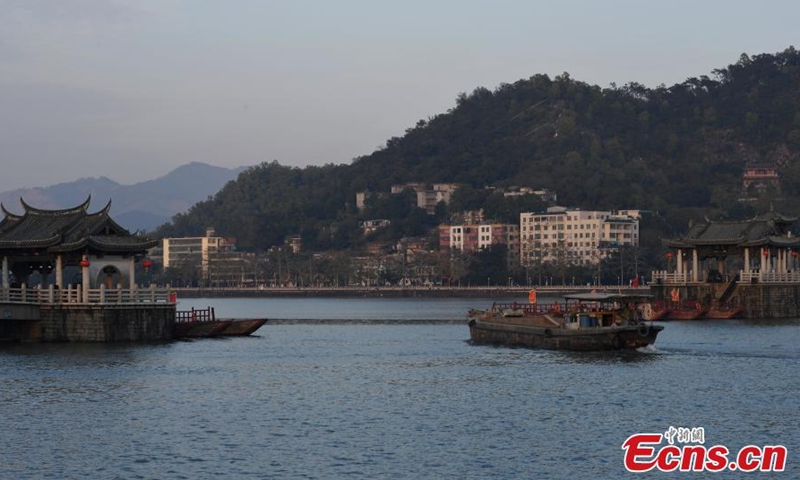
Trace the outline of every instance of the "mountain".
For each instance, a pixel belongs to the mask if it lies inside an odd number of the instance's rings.
[[[18,189],[0,193],[0,201],[11,213],[21,213],[20,198],[24,198],[26,203],[41,208],[54,209],[71,207],[82,203],[88,195],[92,195],[92,205],[89,210],[102,208],[109,199],[113,201],[111,212],[114,219],[127,229],[152,231],[158,226],[167,222],[176,214],[188,210],[192,205],[213,195],[245,169],[244,167],[230,169],[197,162],[193,162],[179,167],[162,177],[130,185],[122,185],[106,177],[84,178],[75,181],[44,187]]]
[[[409,127],[403,136],[387,139],[386,146],[349,164],[299,169],[273,163],[250,168],[209,200],[198,203],[161,231],[172,235],[199,234],[206,225],[214,225],[219,232],[236,237],[243,248],[266,249],[290,235],[301,234],[304,249],[351,248],[361,237],[357,221],[372,218],[391,219],[395,237],[420,231],[434,222],[399,203],[379,199],[362,212],[353,207],[356,191],[387,192],[392,184],[411,182],[454,182],[464,186],[455,192],[450,207],[433,220],[444,221],[460,208],[492,208],[511,219],[523,205],[513,206],[483,187],[523,186],[556,190],[561,205],[591,209],[638,209],[656,212],[641,243],[655,252],[659,247],[658,237],[684,231],[690,219],[740,218],[773,209],[793,214],[800,212],[800,77],[800,53],[791,47],[775,54],[743,55],[735,63],[669,87],[662,85],[653,89],[634,83],[604,88],[575,80],[566,73],[553,78],[540,74],[492,89],[480,87],[457,96],[454,108]],[[780,167],[780,187],[743,192],[742,175],[745,165],[764,162]]]

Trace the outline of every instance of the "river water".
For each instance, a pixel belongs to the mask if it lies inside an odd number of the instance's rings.
[[[800,320],[668,322],[654,349],[624,353],[570,353],[469,345],[467,325],[451,323],[407,323],[402,320],[455,320],[492,299],[201,299],[181,302],[180,308],[215,306],[218,316],[343,320],[327,324],[301,322],[265,325],[253,337],[188,341],[143,345],[0,345],[0,405],[2,417],[1,479],[506,479],[718,478],[800,478],[800,400]],[[670,427],[704,427],[706,445],[724,445],[734,451],[746,445],[784,445],[790,450],[785,473],[720,473],[630,474],[624,470],[621,444],[631,433],[665,431]]]

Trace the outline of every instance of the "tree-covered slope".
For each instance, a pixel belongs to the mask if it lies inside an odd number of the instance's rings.
[[[261,249],[282,242],[286,235],[300,233],[311,248],[342,248],[354,243],[359,214],[353,207],[356,191],[387,191],[392,184],[417,181],[462,183],[473,187],[518,185],[556,190],[561,205],[605,209],[634,208],[658,211],[672,228],[681,231],[689,218],[704,215],[712,217],[741,216],[771,206],[796,214],[800,192],[800,56],[792,47],[777,54],[743,55],[736,63],[670,87],[647,88],[634,83],[605,89],[578,81],[564,74],[553,79],[541,74],[490,90],[482,88],[458,96],[454,109],[409,127],[404,136],[388,139],[385,148],[354,160],[351,165],[327,165],[323,167],[289,168],[273,162],[249,169],[209,200],[195,205],[187,214],[178,216],[161,233],[173,235],[199,233],[207,224],[240,239],[242,246]],[[742,167],[751,162],[775,162],[782,167],[782,192],[770,192],[758,202],[740,203]],[[379,214],[368,209],[361,217]]]

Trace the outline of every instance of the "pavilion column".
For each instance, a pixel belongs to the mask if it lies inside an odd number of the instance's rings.
[[[683,269],[684,271],[683,262],[683,253],[681,249],[678,249],[677,254],[677,273],[679,277],[683,275]]]
[[[128,288],[132,290],[136,287],[135,278],[135,267],[134,258],[132,255],[129,260],[129,281]]]
[[[55,283],[58,289],[63,289],[63,257],[60,253],[56,258],[55,275]]]
[[[89,293],[90,285],[88,255],[83,255],[81,263],[85,265],[81,267],[82,279],[82,303],[89,303]]]
[[[750,257],[749,253],[750,251],[748,246],[744,250],[744,272],[749,274],[750,270]]]
[[[699,268],[699,262],[698,253],[697,249],[692,249],[692,282],[698,282]]]
[[[760,269],[762,274],[767,272],[767,261],[768,255],[764,253],[767,249],[762,249],[760,253],[761,255],[761,267]]]
[[[10,288],[9,269],[8,257],[4,255],[2,263],[2,287],[5,289]]]

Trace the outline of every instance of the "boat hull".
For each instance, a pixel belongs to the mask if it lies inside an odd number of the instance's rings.
[[[691,308],[689,309],[678,309],[670,310],[666,316],[666,320],[695,320],[700,318],[704,316],[707,312],[707,310],[700,310]]]
[[[221,336],[247,336],[252,334],[267,322],[267,319],[251,319],[237,320],[228,319],[224,320],[212,320],[189,322],[179,322],[175,324],[174,338],[205,338]]]
[[[717,309],[712,308],[706,313],[705,318],[712,319],[731,319],[740,317],[744,313],[744,308]]]
[[[230,320],[220,321],[214,320],[216,321],[199,322],[195,322],[176,325],[175,338],[206,338],[218,336],[233,322]]]
[[[561,328],[548,328],[532,326],[503,324],[474,319],[469,322],[471,343],[481,345],[498,345],[555,350],[590,351],[625,350],[635,349],[655,343],[657,335],[664,327],[650,324],[589,328],[573,330]]]
[[[220,332],[219,335],[224,336],[247,336],[252,334],[267,322],[267,319],[245,319],[243,320],[235,320],[228,324],[225,329]]]

